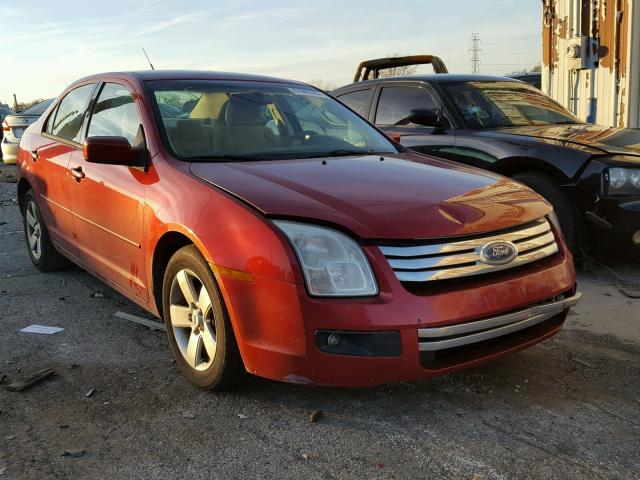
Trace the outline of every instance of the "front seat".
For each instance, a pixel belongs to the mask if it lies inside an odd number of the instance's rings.
[[[269,100],[262,94],[254,93],[250,94],[235,94],[230,97],[225,113],[224,126],[217,128],[215,136],[216,145],[222,146],[228,154],[247,154],[258,152],[275,143],[275,137],[272,131],[266,125],[266,120],[263,113]]]
[[[182,119],[177,121],[175,129],[169,131],[169,139],[175,151],[181,156],[189,157],[202,156],[214,156],[212,137],[210,129],[197,120],[191,119]]]

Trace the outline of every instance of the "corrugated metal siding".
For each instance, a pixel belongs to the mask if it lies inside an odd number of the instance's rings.
[[[543,50],[542,87],[545,92],[575,113],[581,119],[608,126],[640,127],[640,0],[543,0]],[[572,58],[569,52],[572,45],[580,45],[580,59]]]

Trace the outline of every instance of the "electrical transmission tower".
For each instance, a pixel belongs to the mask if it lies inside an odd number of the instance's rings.
[[[470,44],[468,52],[469,52],[470,56],[471,72],[474,74],[478,74],[480,71],[480,54],[482,50],[480,46],[482,42],[478,33],[472,33],[469,43]]]

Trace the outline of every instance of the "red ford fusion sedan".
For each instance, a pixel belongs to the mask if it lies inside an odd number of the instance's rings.
[[[176,363],[191,383],[203,388],[227,388],[245,372],[285,382],[356,387],[430,377],[464,368],[528,347],[559,332],[569,309],[578,299],[574,268],[551,206],[527,187],[491,173],[409,152],[336,100],[312,87],[298,82],[238,74],[155,71],[135,73],[109,73],[84,78],[71,85],[25,133],[20,144],[18,194],[31,261],[44,272],[62,268],[71,260],[164,321]]]

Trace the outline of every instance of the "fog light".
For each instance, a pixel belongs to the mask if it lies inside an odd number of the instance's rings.
[[[340,334],[338,333],[331,333],[327,338],[327,344],[330,348],[334,348],[335,347],[340,343],[341,339]]]
[[[316,345],[321,352],[337,355],[346,355],[370,357],[396,357],[401,355],[402,350],[400,332],[396,331],[377,331],[373,332],[353,331],[317,330],[315,333]]]
[[[640,245],[640,230],[637,230],[632,237],[632,240],[634,244]]]

